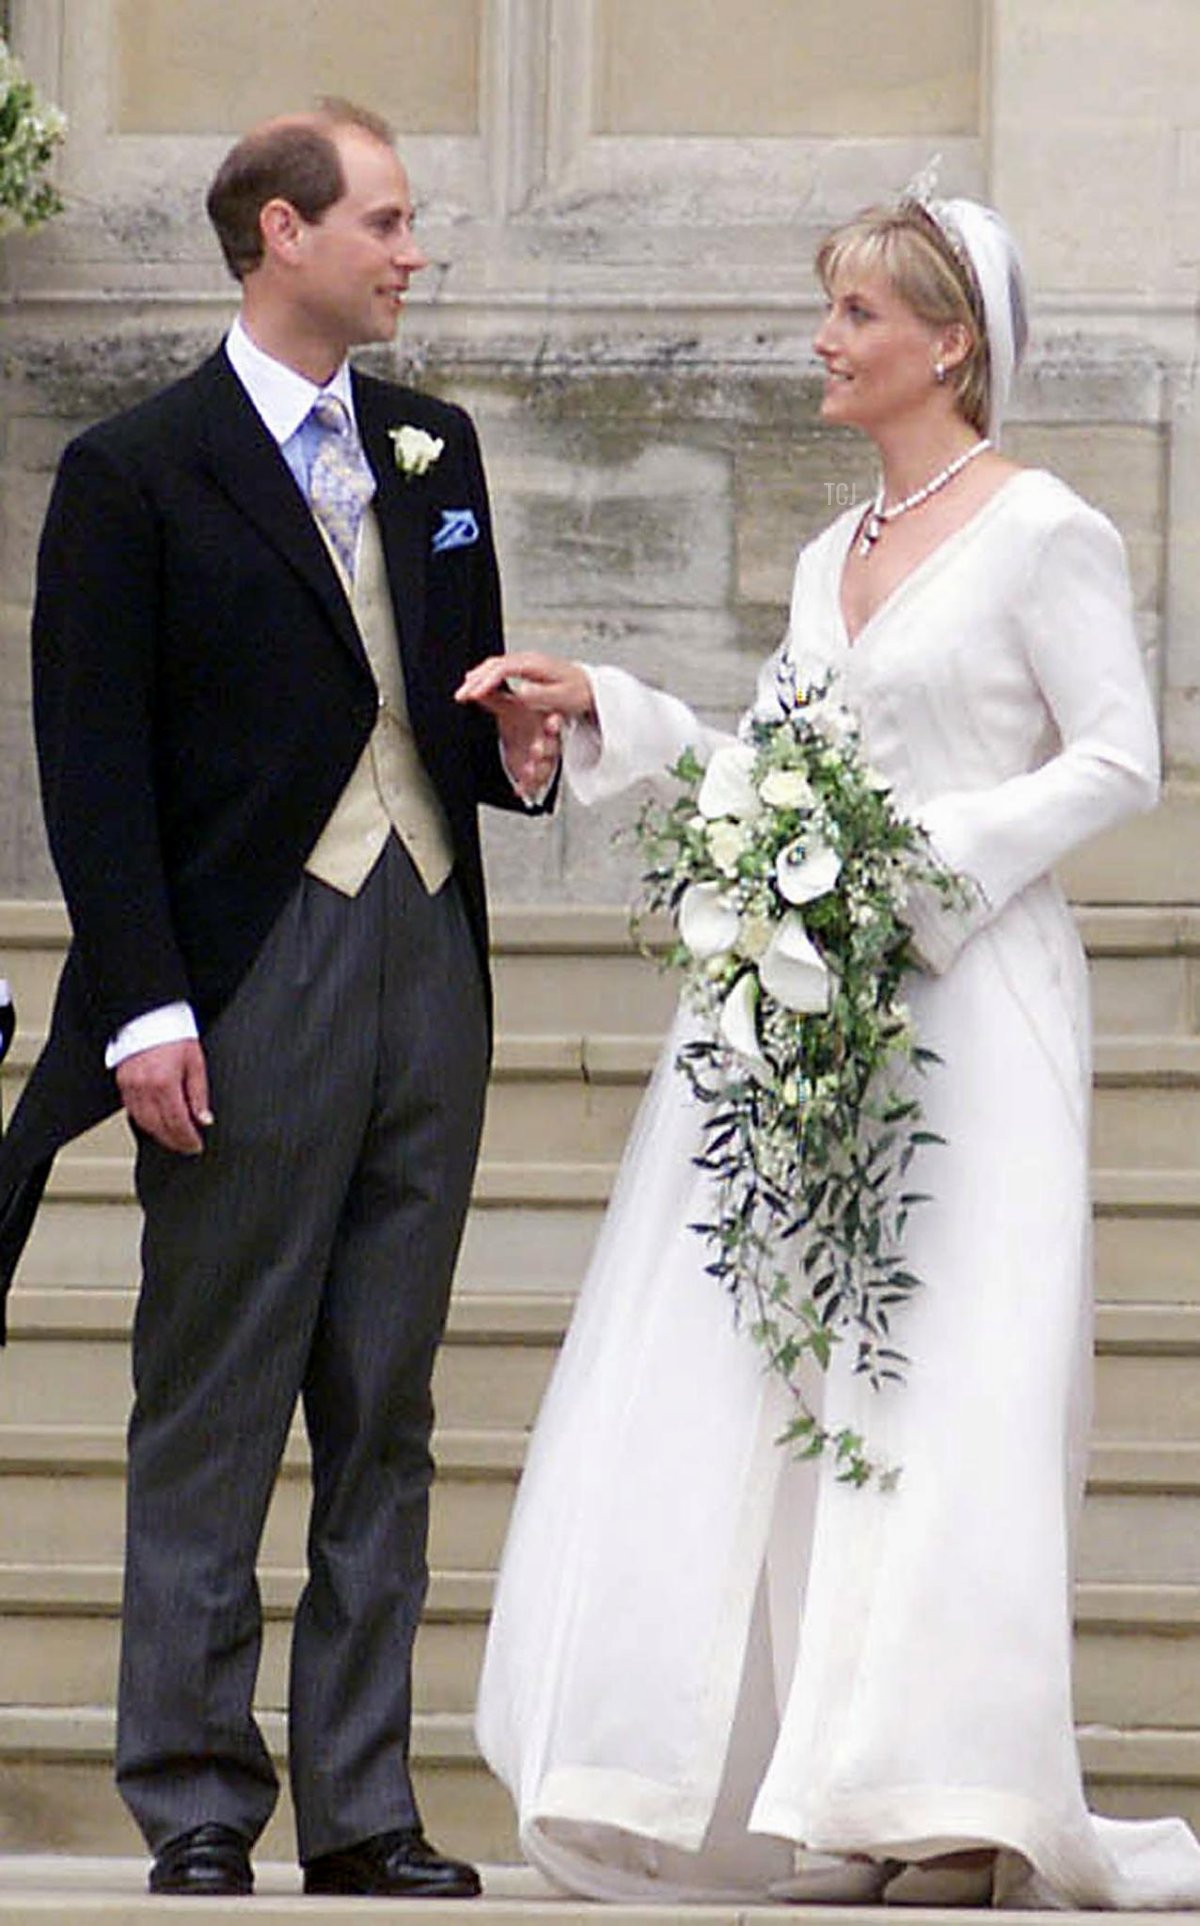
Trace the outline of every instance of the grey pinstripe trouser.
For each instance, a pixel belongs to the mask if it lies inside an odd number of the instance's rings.
[[[136,1180],[145,1215],[142,1288],[136,1317],[117,1762],[118,1785],[153,1851],[190,1826],[216,1819],[256,1838],[276,1802],[277,1778],[250,1709],[261,1646],[261,1612],[254,1567],[267,1507],[298,1396],[302,1399],[314,1470],[306,1584],[294,1624],[289,1701],[289,1766],[302,1860],[417,1818],[408,1768],[412,1641],[424,1597],[432,1405],[429,1385],[475,1166],[487,1065],[481,976],[455,879],[430,899],[394,837],[358,897],[348,899],[305,876],[233,1000],[204,1037],[216,1121],[203,1157],[186,1159],[140,1141]]]

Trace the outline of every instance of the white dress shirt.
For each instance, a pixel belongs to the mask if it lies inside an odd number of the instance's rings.
[[[234,370],[303,492],[307,495],[308,469],[312,451],[302,431],[318,394],[329,393],[342,402],[357,433],[349,366],[345,360],[323,389],[258,347],[248,334],[239,316],[233,321],[224,348]],[[121,1028],[105,1048],[105,1067],[113,1069],[129,1056],[158,1045],[198,1038],[199,1031],[194,1012],[189,1002],[181,1001],[159,1007],[135,1018]]]

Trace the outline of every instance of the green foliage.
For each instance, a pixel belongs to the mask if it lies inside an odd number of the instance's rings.
[[[60,110],[42,100],[4,40],[0,38],[0,233],[21,227],[31,230],[62,210],[62,198],[47,175],[56,150],[65,138],[67,122]]]
[[[666,962],[683,973],[685,998],[700,1018],[700,1034],[681,1048],[678,1065],[704,1106],[703,1146],[695,1161],[712,1179],[713,1212],[693,1227],[709,1244],[708,1273],[731,1293],[748,1329],[794,1402],[783,1440],[806,1458],[831,1450],[839,1478],[856,1485],[897,1474],[872,1462],[858,1433],[824,1427],[802,1389],[808,1363],[825,1371],[837,1344],[853,1346],[853,1369],[875,1389],[901,1378],[907,1360],[893,1330],[919,1282],[903,1257],[906,1219],[925,1197],[904,1181],[917,1150],[941,1141],[923,1126],[915,1076],[937,1059],[916,1041],[903,998],[904,979],[915,964],[903,910],[913,885],[932,887],[950,904],[961,899],[963,885],[939,867],[921,830],[898,807],[886,784],[865,762],[852,718],[820,688],[790,700],[779,720],[753,722],[740,749],[718,751],[707,773],[690,750],[675,765],[676,800],[645,805],[635,830],[646,864],[639,912],[667,907],[684,929],[696,887],[724,920],[718,945],[677,937]],[[799,916],[817,955],[810,1008],[770,966],[785,925]],[[815,857],[830,885],[807,899],[784,893],[793,865]],[[753,1013],[753,1033],[732,1024],[733,1000]],[[734,783],[715,781],[717,757],[737,762]],[[823,963],[825,1008],[812,1008]]]

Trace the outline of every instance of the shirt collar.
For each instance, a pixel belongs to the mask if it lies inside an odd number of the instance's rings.
[[[239,315],[232,323],[225,345],[230,363],[271,435],[281,447],[304,423],[318,394],[333,394],[344,404],[357,431],[349,363],[344,359],[333,376],[322,388],[261,349],[250,337]]]

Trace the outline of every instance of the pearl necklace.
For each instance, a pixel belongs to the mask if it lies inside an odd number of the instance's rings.
[[[858,544],[859,556],[868,556],[882,533],[884,526],[922,503],[944,487],[974,459],[992,446],[990,438],[983,438],[972,445],[933,476],[926,484],[890,507],[884,508],[885,491],[882,481],[866,515]]]

